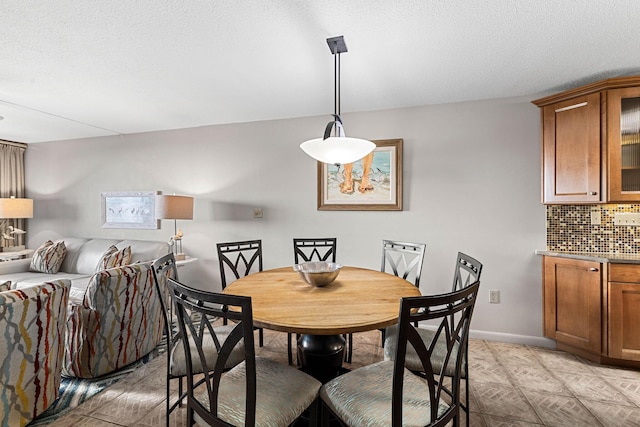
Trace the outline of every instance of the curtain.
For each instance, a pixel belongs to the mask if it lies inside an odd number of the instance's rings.
[[[17,198],[21,198],[25,197],[25,179],[24,156],[26,149],[26,144],[16,143],[0,140],[0,197],[5,198],[13,196]],[[0,219],[0,232],[5,232],[7,226],[11,225],[24,230],[26,222],[24,219],[8,219],[4,220]],[[16,241],[3,246],[23,245],[23,235],[17,235]],[[4,240],[0,238],[0,247]]]

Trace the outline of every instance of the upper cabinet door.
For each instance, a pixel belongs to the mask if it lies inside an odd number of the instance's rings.
[[[636,87],[607,91],[607,133],[609,164],[609,200],[614,202],[635,201],[640,200],[640,88]]]
[[[543,108],[543,203],[596,203],[605,201],[601,189],[600,97],[599,92],[548,105]]]

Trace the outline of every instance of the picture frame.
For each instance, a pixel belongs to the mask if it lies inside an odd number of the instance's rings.
[[[377,145],[369,159],[365,158],[348,165],[334,165],[318,162],[317,171],[317,210],[365,210],[402,211],[403,175],[403,139],[389,139],[372,141]],[[363,183],[363,175],[368,169],[367,178]],[[368,188],[364,192],[360,191],[362,185]]]
[[[146,229],[158,229],[160,222],[155,216],[155,196],[160,193],[157,191],[121,191],[119,192],[102,192],[101,195],[102,228]]]

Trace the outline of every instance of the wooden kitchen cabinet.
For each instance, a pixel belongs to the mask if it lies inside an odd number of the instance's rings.
[[[544,335],[557,341],[560,349],[562,344],[597,354],[601,353],[602,347],[602,320],[601,316],[602,298],[602,263],[565,258],[545,256],[543,265],[544,273],[543,295],[544,301]]]
[[[595,362],[624,366],[640,367],[640,264],[601,262],[554,256],[543,256],[543,300],[544,336],[556,340],[558,349],[579,355]]]
[[[601,201],[601,184],[600,173],[601,169],[600,118],[600,94],[596,93],[548,105],[543,108],[543,196],[545,203],[556,202],[568,203]]]
[[[542,121],[542,202],[548,204],[570,204],[620,202],[640,202],[640,76],[608,79],[533,101],[541,109]]]
[[[608,295],[608,356],[613,358],[640,361],[640,265],[626,264],[612,264],[609,270]]]
[[[608,90],[607,95],[607,135],[609,159],[609,199],[613,201],[627,201],[632,202],[640,200],[640,86],[626,89]]]

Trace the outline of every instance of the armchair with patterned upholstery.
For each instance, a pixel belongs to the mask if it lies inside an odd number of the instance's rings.
[[[58,397],[64,348],[65,324],[70,287],[70,280],[60,279],[54,281],[32,286],[24,289],[0,291],[0,332],[3,338],[0,348],[0,426],[24,426],[47,409]]]
[[[93,378],[109,373],[136,361],[152,351],[161,342],[163,330],[163,315],[154,282],[151,263],[138,263],[101,271],[94,274],[90,280],[82,302],[72,301],[67,319],[66,349],[64,357],[63,375],[84,378]]]

